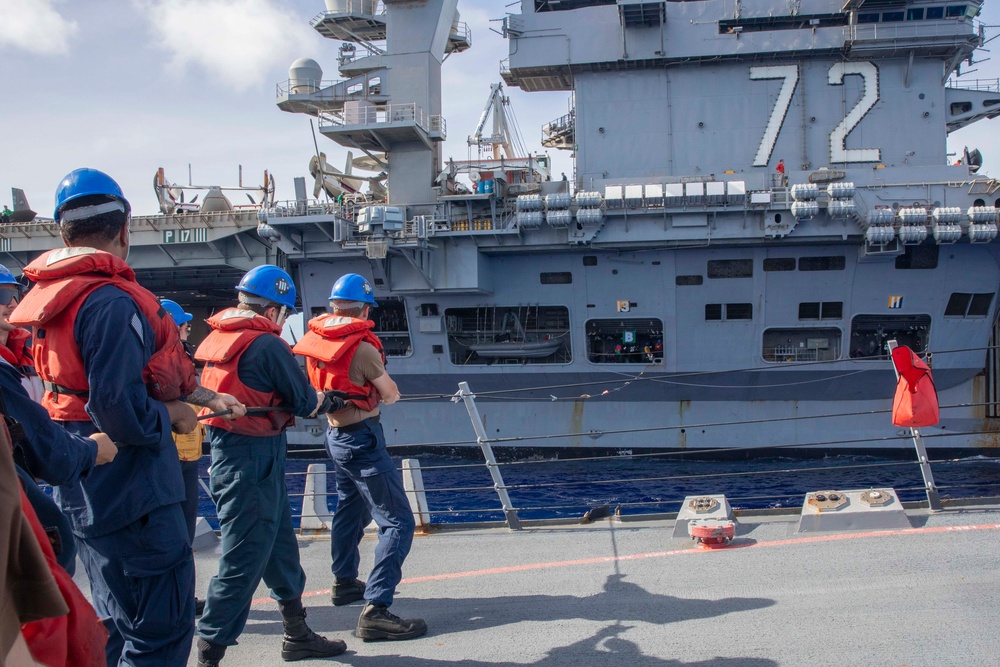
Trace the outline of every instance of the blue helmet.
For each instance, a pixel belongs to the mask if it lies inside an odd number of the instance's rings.
[[[193,320],[193,316],[191,313],[185,312],[179,304],[169,299],[160,299],[159,301],[162,307],[169,313],[175,324],[179,326]]]
[[[22,286],[16,279],[10,270],[0,264],[0,285],[15,285],[20,288]]]
[[[62,179],[55,193],[55,206],[54,219],[60,221],[60,211],[66,204],[83,197],[95,195],[104,195],[121,201],[124,205],[126,215],[131,211],[130,206],[117,182],[105,173],[95,169],[81,168],[71,172]],[[95,214],[99,213],[107,211],[96,211]]]
[[[264,298],[270,301],[287,307],[293,314],[297,312],[295,308],[296,289],[292,280],[288,273],[275,265],[264,265],[254,268],[247,272],[236,287],[236,290]]]
[[[334,283],[329,299],[331,301],[337,300],[361,302],[367,303],[374,307],[378,307],[373,295],[373,290],[369,282],[361,274],[345,274]]]

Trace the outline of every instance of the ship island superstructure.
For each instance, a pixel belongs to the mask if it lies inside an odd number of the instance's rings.
[[[320,134],[346,149],[379,175],[324,201],[309,198],[302,178],[294,200],[212,213],[193,211],[135,218],[132,261],[143,284],[192,308],[209,309],[248,267],[269,261],[292,269],[307,317],[324,311],[331,283],[346,271],[369,276],[381,307],[372,315],[403,395],[417,398],[394,405],[385,429],[389,444],[441,444],[472,439],[465,409],[445,399],[465,380],[477,395],[489,435],[523,447],[690,448],[748,446],[908,447],[887,414],[895,382],[885,346],[890,339],[929,355],[943,410],[940,426],[923,430],[929,447],[977,448],[1000,445],[991,432],[1000,403],[996,343],[999,182],[977,172],[983,160],[975,149],[949,156],[948,133],[1000,113],[998,82],[966,79],[960,71],[987,38],[977,18],[982,2],[819,0],[763,1],[525,0],[501,21],[511,51],[500,72],[505,85],[528,91],[566,91],[573,108],[543,127],[542,145],[574,153],[574,174],[553,180],[547,155],[501,152],[459,162],[441,159],[446,130],[441,66],[457,66],[473,41],[454,0],[330,0],[311,25],[339,44],[337,80],[326,80],[316,59],[298,59],[275,93],[280,110],[313,116]],[[0,247],[22,264],[59,241],[50,222],[5,228]],[[319,444],[322,427],[317,421],[289,438],[297,444]],[[769,429],[745,429],[750,422],[768,421]]]

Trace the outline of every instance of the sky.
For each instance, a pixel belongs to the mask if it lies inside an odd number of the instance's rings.
[[[43,216],[52,216],[52,195],[61,177],[84,165],[104,170],[118,180],[137,215],[159,212],[151,181],[160,166],[170,182],[187,183],[189,171],[195,184],[236,186],[242,164],[244,186],[259,186],[265,168],[275,177],[277,200],[294,198],[293,177],[304,176],[312,189],[307,167],[314,150],[308,115],[283,113],[275,104],[275,85],[287,80],[290,63],[307,56],[321,64],[325,79],[337,78],[337,41],[325,39],[309,27],[309,20],[325,9],[324,0],[0,0],[0,83],[0,204],[10,204],[10,187],[23,188],[33,209]],[[449,131],[442,158],[468,159],[467,137],[474,130],[508,48],[494,20],[519,7],[500,0],[460,0],[459,12],[472,31],[473,49],[450,56],[443,65],[443,111]],[[540,151],[541,125],[568,112],[568,93],[528,93],[508,88],[511,106],[529,150]],[[1000,179],[1000,118],[978,123],[950,135],[949,152],[978,147],[984,155],[984,172]],[[970,78],[1000,78],[1000,50],[995,58],[964,69]],[[347,151],[319,134],[320,147],[334,166],[343,167]],[[980,20],[999,27],[986,32],[1000,35],[1000,0],[989,0]],[[554,175],[573,172],[569,152],[550,150]]]
[[[51,218],[54,190],[63,175],[83,166],[104,170],[119,182],[136,215],[159,212],[152,184],[156,169],[162,166],[169,181],[186,185],[190,176],[195,184],[237,186],[242,164],[244,186],[260,186],[265,168],[276,178],[276,200],[294,199],[293,177],[305,177],[311,195],[308,161],[315,151],[308,115],[281,112],[275,104],[275,86],[288,80],[288,68],[297,58],[311,57],[322,66],[325,80],[336,79],[339,41],[324,38],[309,26],[309,20],[326,9],[323,0],[0,0],[0,205],[11,204],[11,186],[23,189],[33,210]],[[473,48],[448,57],[443,67],[444,110],[449,135],[441,156],[462,160],[470,157],[466,137],[474,131],[490,92],[490,84],[500,81],[499,61],[507,56],[507,41],[491,30],[506,10],[502,0],[460,0],[459,12],[472,31]],[[517,89],[510,91],[511,106],[528,148],[540,153],[541,125],[568,112],[568,93],[525,94]],[[317,133],[317,141],[333,166],[343,169],[348,151]],[[567,151],[549,151],[557,171],[572,172]],[[233,192],[234,204],[244,196]]]

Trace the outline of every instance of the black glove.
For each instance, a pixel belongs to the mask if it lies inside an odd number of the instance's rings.
[[[326,414],[342,410],[346,405],[344,399],[340,397],[341,392],[331,390],[324,392],[324,398],[317,410],[316,415]]]

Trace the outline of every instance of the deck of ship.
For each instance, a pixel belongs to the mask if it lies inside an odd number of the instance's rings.
[[[862,532],[796,533],[798,515],[739,517],[738,536],[730,548],[711,551],[672,537],[673,520],[603,520],[589,525],[532,527],[516,532],[505,528],[443,530],[415,539],[392,611],[426,618],[430,633],[412,641],[365,643],[352,635],[361,604],[333,608],[329,600],[329,538],[301,538],[300,551],[307,577],[306,596],[310,626],[322,633],[348,641],[348,653],[328,661],[360,666],[392,663],[397,666],[490,665],[770,666],[785,665],[996,665],[1000,642],[995,623],[1000,597],[1000,559],[996,556],[1000,528],[1000,505],[976,505],[938,512],[907,510],[912,529]],[[278,608],[260,588],[239,646],[230,648],[224,664],[247,666],[281,664]],[[197,552],[198,591],[203,594],[216,566],[216,552]],[[362,577],[372,558],[375,539],[369,534],[362,543]]]

